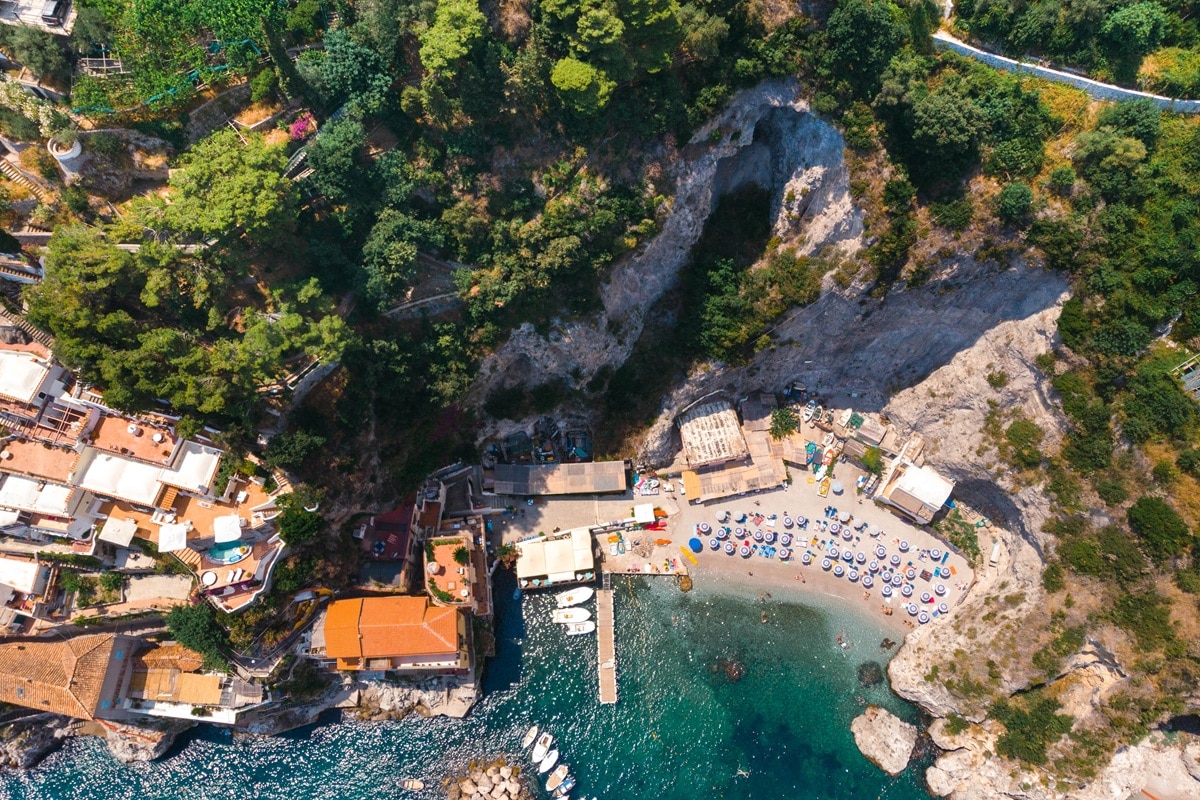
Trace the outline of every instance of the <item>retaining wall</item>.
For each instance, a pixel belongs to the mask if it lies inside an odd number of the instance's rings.
[[[1200,100],[1188,100],[1176,99],[1107,84],[1069,73],[1032,63],[1019,61],[982,50],[961,41],[942,31],[933,34],[935,48],[952,51],[1000,70],[1022,72],[1048,80],[1073,86],[1084,91],[1095,99],[1114,101],[1149,99],[1161,108],[1181,113],[1200,113]]]

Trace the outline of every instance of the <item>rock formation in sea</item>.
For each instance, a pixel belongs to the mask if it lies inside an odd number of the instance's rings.
[[[473,764],[466,775],[445,781],[447,800],[529,800],[533,796],[520,769],[507,765],[503,759],[499,759],[484,767]]]
[[[195,721],[162,718],[140,720],[136,723],[104,721],[100,723],[104,733],[105,743],[113,757],[124,763],[130,763],[152,761],[164,755],[179,734],[196,725]]]
[[[860,751],[872,762],[891,775],[898,775],[907,767],[918,737],[918,732],[915,726],[902,720],[879,706],[872,705],[851,722],[851,730]]]

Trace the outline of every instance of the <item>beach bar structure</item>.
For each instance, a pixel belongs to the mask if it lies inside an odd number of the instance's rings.
[[[876,499],[900,511],[918,524],[929,524],[949,499],[955,484],[927,466],[918,466],[910,460],[898,458],[893,463],[882,483],[883,488],[876,494]]]
[[[577,528],[555,538],[542,538],[518,543],[519,556],[516,567],[519,584],[523,589],[540,588],[592,581],[595,576],[595,561],[592,532],[587,528]]]
[[[494,469],[493,491],[499,495],[529,496],[622,493],[626,491],[628,485],[625,461],[607,461],[584,463],[533,465],[497,465]]]
[[[783,461],[773,450],[769,434],[771,410],[774,406],[773,396],[757,393],[743,404],[744,424],[730,401],[718,395],[709,395],[688,406],[675,420],[680,432],[684,456],[689,468],[681,472],[685,497],[692,502],[703,502],[746,493],[776,488],[782,485],[787,475]]]

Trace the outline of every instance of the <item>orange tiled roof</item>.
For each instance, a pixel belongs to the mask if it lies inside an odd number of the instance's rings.
[[[326,653],[328,657],[348,661],[363,659],[410,656],[452,655],[458,653],[458,609],[430,606],[425,597],[407,596],[392,596],[341,600],[330,604],[325,621]]]
[[[0,644],[0,701],[35,709],[90,720],[96,710],[115,642],[115,634],[108,633],[79,636],[67,640]]]
[[[203,656],[181,645],[177,645],[157,646],[143,652],[135,659],[135,667],[141,669],[176,669],[183,672],[197,672],[203,667]]]

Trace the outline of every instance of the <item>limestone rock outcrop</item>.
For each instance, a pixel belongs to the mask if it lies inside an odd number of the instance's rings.
[[[0,726],[0,768],[27,769],[33,767],[67,738],[73,735],[77,723],[70,718],[51,714],[37,714]]]
[[[900,719],[881,707],[872,705],[867,708],[865,712],[854,719],[851,728],[856,744],[863,755],[890,775],[898,775],[907,767],[917,740],[918,732],[915,726]]]
[[[137,723],[104,721],[101,724],[105,732],[105,742],[113,757],[124,763],[142,762],[155,760],[165,754],[180,733],[194,726],[196,722],[186,720],[166,719],[147,719]]]

